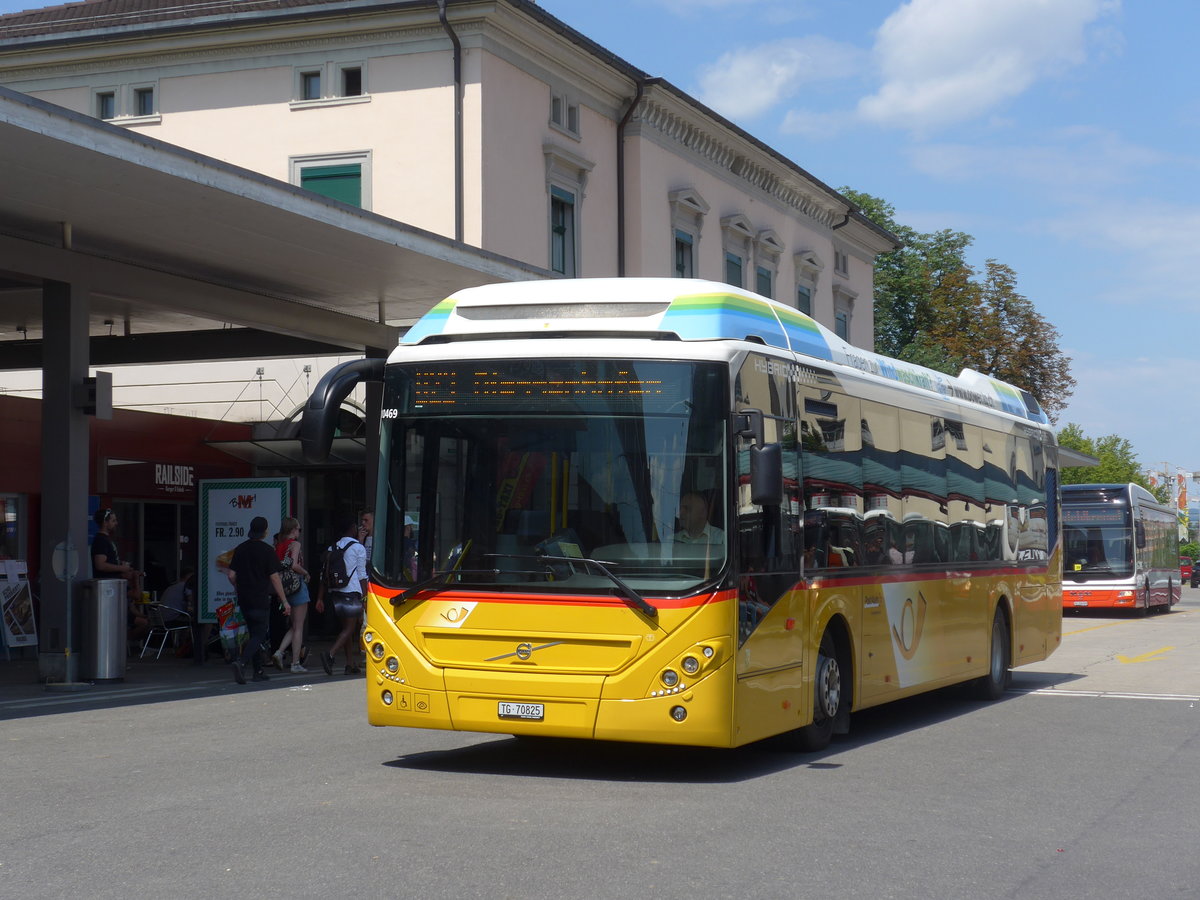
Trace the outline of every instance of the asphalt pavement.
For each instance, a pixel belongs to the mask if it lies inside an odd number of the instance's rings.
[[[231,666],[219,656],[211,654],[204,664],[195,664],[191,657],[179,658],[169,646],[158,659],[152,652],[141,658],[135,652],[127,658],[120,679],[82,680],[72,683],[44,683],[41,678],[37,659],[32,650],[14,650],[12,660],[0,659],[0,719],[57,712],[80,706],[98,707],[218,694],[234,691],[242,692],[294,686],[316,679],[329,680],[321,665],[321,652],[329,648],[333,640],[310,640],[306,662],[308,673],[292,673],[286,666],[282,672],[270,665],[265,668],[269,681],[236,685]],[[345,659],[338,658],[332,679],[363,678],[343,675]]]

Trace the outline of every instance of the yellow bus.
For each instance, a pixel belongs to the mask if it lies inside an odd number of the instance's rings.
[[[439,303],[410,329],[387,361],[355,361],[326,375],[309,401],[301,436],[311,460],[327,452],[340,402],[359,380],[383,380],[376,522],[363,641],[368,655],[367,718],[374,725],[725,747],[785,734],[800,748],[817,750],[848,729],[852,711],[964,681],[991,699],[1005,691],[1012,666],[1043,659],[1060,644],[1062,612],[1055,441],[1046,416],[1033,396],[967,369],[956,378],[854,348],[797,310],[729,285],[686,279],[584,279],[502,284],[464,290]]]

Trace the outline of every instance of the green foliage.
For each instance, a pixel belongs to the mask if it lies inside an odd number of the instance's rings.
[[[1182,556],[1187,556],[1195,562],[1200,554],[1200,544],[1193,542],[1180,544],[1179,553]]]
[[[1100,463],[1093,467],[1065,467],[1061,469],[1060,484],[1114,484],[1135,483],[1151,491],[1160,502],[1167,503],[1171,500],[1168,487],[1164,485],[1151,486],[1138,461],[1130,441],[1117,435],[1110,435],[1098,438],[1091,438],[1085,435],[1081,426],[1075,423],[1069,423],[1057,433],[1058,444],[1096,457]]]
[[[1070,361],[1058,347],[1059,332],[1035,309],[1034,304],[1016,290],[1017,276],[1012,268],[990,259],[982,276],[966,262],[965,255],[973,242],[971,235],[946,229],[925,235],[895,221],[895,209],[882,199],[843,186],[841,190],[868,218],[898,235],[904,246],[877,258],[875,272],[875,347],[878,352],[954,375],[966,366],[1023,388],[1037,397],[1052,422],[1064,408],[1076,382],[1070,374]]]

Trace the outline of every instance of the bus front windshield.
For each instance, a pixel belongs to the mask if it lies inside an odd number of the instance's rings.
[[[626,586],[636,592],[685,593],[721,576],[727,557],[726,495],[728,407],[727,369],[723,364],[624,360],[488,360],[394,365],[387,369],[382,410],[380,489],[372,565],[377,579],[400,588],[419,583],[528,593],[573,591],[611,595]]]
[[[1133,572],[1132,537],[1131,518],[1128,506],[1063,506],[1064,575],[1076,581],[1100,580],[1130,576]]]

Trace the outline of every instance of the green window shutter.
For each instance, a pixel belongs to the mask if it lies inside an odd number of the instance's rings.
[[[301,172],[301,187],[312,192],[352,205],[362,207],[362,173],[360,164],[305,167]]]

